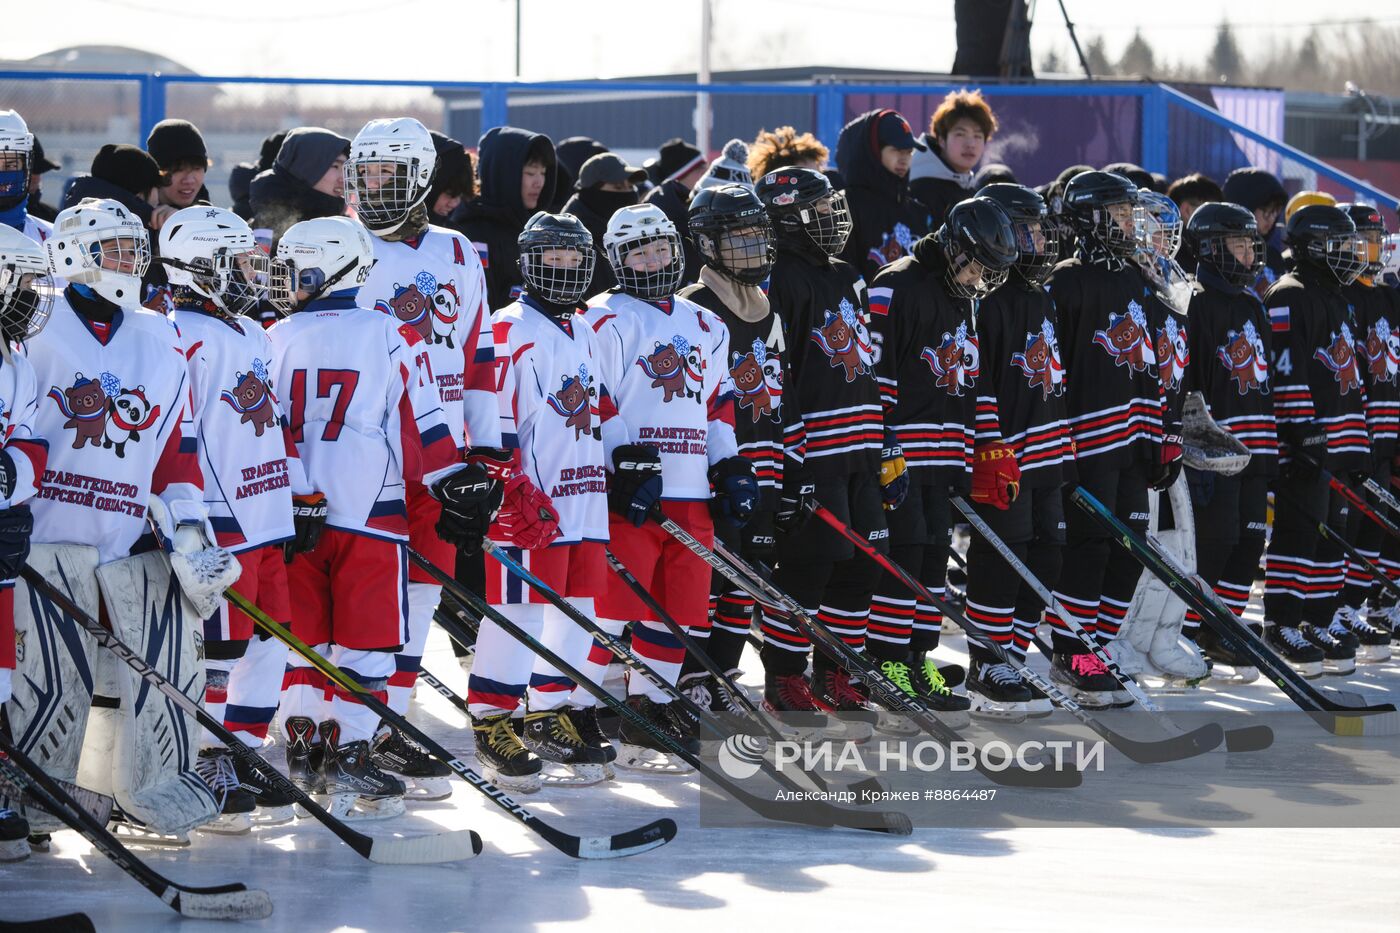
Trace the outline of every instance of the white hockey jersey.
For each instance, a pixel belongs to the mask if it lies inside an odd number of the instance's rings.
[[[504,446],[514,453],[515,466],[552,500],[559,519],[560,544],[608,540],[607,480],[604,437],[623,429],[606,384],[599,379],[593,347],[595,336],[582,314],[560,322],[546,313],[527,294],[492,315],[499,383],[500,431]],[[626,442],[625,434],[613,439],[610,448]]]
[[[437,385],[445,415],[456,446],[500,446],[493,376],[494,356],[484,274],[478,255],[465,235],[431,224],[420,237],[393,243],[374,237],[376,263],[359,293],[358,304],[389,314],[415,330],[423,342],[432,376]]]
[[[425,350],[415,331],[379,312],[357,306],[351,290],[308,305],[267,330],[273,346],[272,382],[281,392],[292,436],[304,468],[307,486],[291,490],[297,494],[319,491],[328,499],[328,526],[375,537],[404,541],[408,531],[404,480],[419,480],[428,486],[462,464],[428,373]]]
[[[16,474],[13,488],[8,498],[0,498],[0,509],[7,509],[25,502],[37,493],[40,479],[46,467],[49,445],[36,431],[40,398],[32,365],[16,346],[8,356],[0,355],[0,438],[14,465]]]
[[[670,500],[709,500],[708,466],[738,453],[733,424],[733,390],[728,367],[728,330],[714,313],[680,297],[652,303],[618,292],[607,292],[590,299],[586,318],[595,331],[595,350],[601,382],[609,387],[627,435],[615,431],[606,446],[610,463],[613,447],[625,442],[651,444],[660,450],[663,472],[663,498]]]
[[[43,244],[52,234],[53,228],[50,222],[37,218],[32,215],[26,214],[25,221],[21,232],[27,237],[39,244]]]
[[[247,317],[229,318],[188,307],[177,307],[173,315],[188,364],[192,401],[192,416],[210,521],[220,545],[236,553],[293,537],[292,488],[306,486],[299,459],[288,438],[283,411],[270,371],[274,357],[270,339],[260,325]]]
[[[57,298],[45,329],[25,344],[25,354],[33,367],[38,388],[44,392],[34,430],[50,444],[40,490],[32,506],[35,520],[33,541],[45,543],[75,543],[95,546],[103,562],[127,556],[148,528],[145,521],[149,496],[159,495],[177,523],[206,521],[196,440],[190,420],[188,371],[175,327],[167,318],[144,310],[119,311],[108,326],[93,324],[73,310],[65,293]]]

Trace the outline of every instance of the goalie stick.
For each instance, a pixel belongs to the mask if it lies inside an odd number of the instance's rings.
[[[481,839],[474,831],[465,830],[410,837],[372,837],[358,832],[328,812],[304,791],[244,743],[220,721],[187,696],[39,573],[26,565],[20,572],[28,584],[41,592],[94,638],[97,643],[111,651],[178,708],[197,721],[227,746],[229,751],[279,790],[295,798],[298,803],[359,855],[371,861],[383,864],[430,864],[468,859],[481,851]]]
[[[661,819],[629,831],[608,836],[579,836],[565,832],[542,820],[484,777],[469,767],[405,717],[398,714],[347,674],[264,613],[253,603],[232,588],[224,592],[230,602],[249,616],[257,626],[285,643],[343,689],[356,695],[362,703],[388,723],[407,735],[505,812],[565,854],[580,859],[616,858],[638,854],[668,843],[676,835],[676,824],[671,819]],[[427,562],[409,548],[409,554],[419,561]]]
[[[1049,609],[1057,614],[1081,643],[1091,651],[1146,711],[1154,714],[1153,719],[1164,730],[1181,736],[1185,731],[1166,715],[1131,676],[1123,673],[1094,636],[1089,635],[1068,611],[1064,609],[1054,595],[1032,572],[1010,547],[962,497],[954,496],[950,501]],[[1226,749],[1233,752],[1262,750],[1273,744],[1273,731],[1265,725],[1225,730]],[[1037,646],[1048,657],[1054,652],[1037,637]]]
[[[806,801],[794,806],[784,801],[763,799],[740,788],[698,756],[690,753],[663,733],[653,732],[671,754],[676,755],[755,813],[776,821],[823,827],[842,825],[906,835],[913,831],[908,816],[897,812],[875,812],[844,815],[822,800]],[[449,598],[495,622],[500,628],[634,725],[652,731],[644,719],[625,703],[591,680],[497,610],[410,548],[410,559],[441,583]],[[643,676],[648,669],[623,648],[620,652],[610,645],[610,650],[625,664]],[[585,627],[597,638],[616,645],[616,640],[590,621]],[[489,539],[484,542],[484,548],[514,572],[508,557],[499,553]],[[526,583],[535,579],[520,567]],[[437,620],[451,634],[450,624]]]
[[[1050,681],[1007,653],[1002,646],[980,636],[964,615],[946,601],[938,597],[897,563],[871,546],[862,536],[819,503],[812,503],[808,508],[859,550],[897,578],[918,597],[937,607],[945,616],[954,619],[962,628],[967,641],[989,652],[1001,662],[1010,665],[1025,682],[1033,685],[1060,707],[1134,761],[1140,763],[1159,763],[1184,759],[1208,752],[1224,742],[1224,731],[1218,724],[1210,723],[1189,732],[1155,741],[1134,740],[1115,731],[1087,711]]]
[[[789,616],[801,626],[814,643],[818,643],[853,673],[858,673],[870,688],[889,709],[907,714],[923,730],[948,747],[956,743],[970,743],[954,729],[934,716],[925,705],[914,700],[893,684],[875,667],[822,624],[812,619],[797,603],[766,580],[753,568],[717,541],[712,551],[661,512],[653,512],[652,519],[677,541],[760,603]],[[999,770],[988,768],[979,754],[976,758],[976,770],[991,781],[1004,786],[1057,788],[1077,787],[1083,782],[1082,774],[1074,767],[1028,769],[1009,767]]]
[[[185,917],[215,920],[258,920],[270,917],[274,906],[267,892],[248,888],[241,883],[204,887],[182,885],[163,876],[133,854],[34,762],[0,735],[0,773],[23,787],[39,806],[85,837],[93,846],[127,874],[175,911]]]
[[[1333,700],[1309,683],[1273,651],[1224,605],[1200,577],[1185,571],[1172,556],[1150,541],[1144,541],[1123,524],[1092,495],[1081,487],[1072,492],[1071,499],[1108,530],[1117,543],[1128,551],[1150,572],[1200,614],[1231,650],[1246,657],[1292,701],[1328,731],[1338,735],[1400,735],[1400,715],[1393,704],[1364,705],[1364,699],[1354,694],[1337,691]]]

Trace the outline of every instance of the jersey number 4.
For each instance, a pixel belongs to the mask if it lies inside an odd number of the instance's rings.
[[[337,441],[345,423],[345,416],[357,386],[359,375],[358,371],[333,369],[329,370],[316,370],[316,399],[332,399],[330,417],[325,419],[321,440],[328,442]],[[307,393],[307,369],[293,370],[291,384],[291,426],[294,442],[303,443]]]

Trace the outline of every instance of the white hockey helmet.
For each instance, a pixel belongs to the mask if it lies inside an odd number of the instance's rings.
[[[430,190],[436,166],[436,150],[429,132],[423,124],[414,118],[373,119],[362,128],[351,143],[350,154],[344,166],[346,200],[360,221],[374,233],[381,236],[397,230],[405,221],[413,209],[425,201]]]
[[[171,285],[188,287],[208,299],[218,308],[232,315],[243,315],[252,311],[267,294],[270,259],[258,244],[248,223],[229,210],[206,206],[192,206],[178,211],[165,222],[159,234],[159,255]]]
[[[55,288],[43,246],[8,225],[0,225],[0,330],[6,343],[28,339],[42,330],[50,314]]]
[[[32,164],[34,138],[25,121],[16,110],[0,110],[0,210],[7,210],[18,204],[27,196]]]
[[[672,296],[680,284],[685,270],[681,240],[674,224],[657,206],[643,203],[624,207],[615,212],[609,220],[603,238],[604,249],[622,291],[646,300],[658,300]]]
[[[124,307],[135,307],[140,304],[142,279],[150,266],[151,252],[147,231],[141,220],[116,200],[87,198],[58,214],[53,226],[53,233],[45,243],[50,273],[71,283],[88,287],[106,300]]]
[[[373,239],[364,226],[347,217],[336,216],[310,219],[293,225],[281,236],[271,268],[269,299],[279,312],[288,314],[308,302],[335,292],[363,286],[375,262]]]

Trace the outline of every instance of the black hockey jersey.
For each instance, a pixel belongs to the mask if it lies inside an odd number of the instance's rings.
[[[1365,416],[1373,451],[1380,459],[1391,459],[1397,451],[1397,437],[1400,432],[1400,350],[1400,292],[1386,285],[1372,286],[1359,281],[1343,290],[1352,307],[1354,334],[1360,375],[1366,392]]]
[[[1074,447],[1064,401],[1068,381],[1060,352],[1058,314],[1046,291],[1014,278],[980,302],[977,311],[977,327],[982,365],[977,397],[976,443],[1004,442],[1015,450],[1021,474],[1021,488],[1048,488],[1075,481]]]

